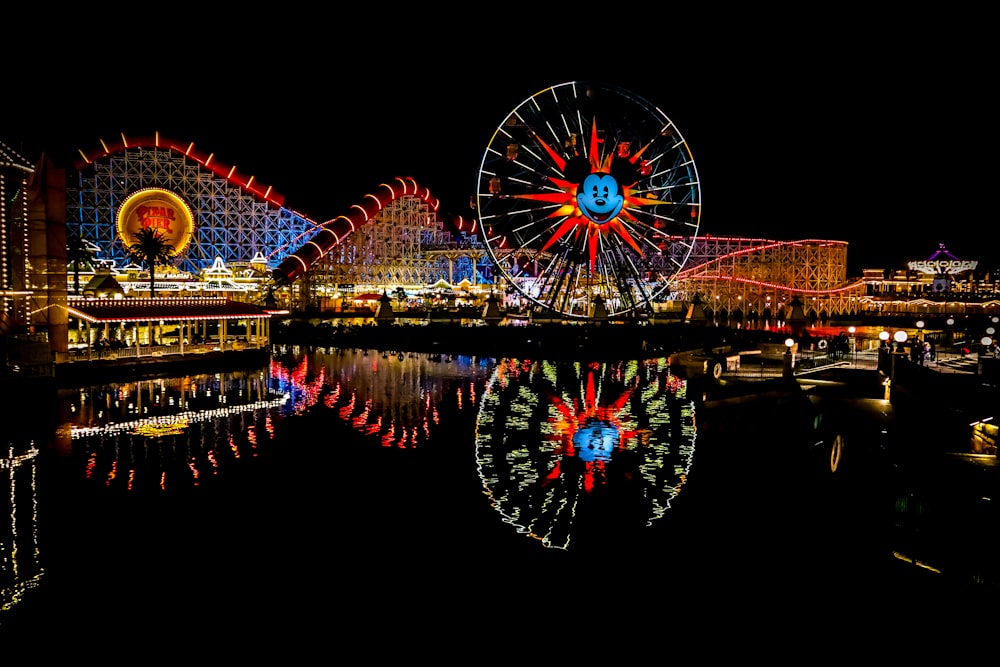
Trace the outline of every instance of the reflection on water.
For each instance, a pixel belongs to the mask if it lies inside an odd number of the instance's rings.
[[[289,396],[270,389],[270,379],[261,371],[240,371],[227,373],[139,381],[106,386],[83,388],[64,392],[60,402],[70,416],[61,426],[60,433],[69,432],[74,456],[85,458],[85,477],[110,487],[121,487],[129,491],[147,488],[166,489],[168,485],[199,486],[207,478],[216,476],[241,457],[256,456],[260,438],[272,437],[274,421],[280,418]]]
[[[289,393],[292,413],[304,414],[318,405],[336,411],[342,421],[359,433],[369,437],[384,447],[414,448],[428,442],[441,419],[440,410],[444,400],[455,401],[457,410],[472,409],[478,401],[477,388],[489,374],[492,360],[464,356],[450,357],[434,354],[369,352],[355,349],[314,349],[308,354],[298,347],[282,347],[271,365],[271,374],[280,390]]]
[[[687,478],[694,454],[694,402],[687,398],[687,382],[671,373],[665,359],[590,364],[506,359],[498,363],[483,398],[476,437],[478,466],[485,490],[504,520],[549,547],[569,549],[577,531],[597,528],[607,529],[648,524],[663,515]]]
[[[660,557],[668,553],[682,565],[719,553],[718,569],[742,580],[749,561],[779,570],[800,560],[807,526],[816,525],[815,545],[828,546],[822,534],[828,524],[810,513],[820,504],[839,512],[827,485],[814,485],[798,465],[814,435],[787,429],[789,412],[780,405],[763,417],[748,407],[750,427],[720,410],[713,417],[663,359],[584,363],[276,346],[268,366],[241,371],[123,382],[58,391],[51,420],[22,420],[32,428],[10,430],[0,463],[0,478],[9,481],[0,508],[0,611],[37,607],[33,620],[67,604],[80,613],[108,597],[118,597],[154,616],[166,607],[160,598],[190,607],[213,601],[218,614],[233,613],[248,596],[265,596],[274,609],[299,604],[302,585],[330,598],[343,595],[343,558],[367,587],[384,581],[386,597],[432,570],[445,579],[455,563],[476,563],[493,572],[548,572],[598,543],[637,545],[646,538],[658,567],[668,568]],[[763,456],[768,466],[767,492],[747,503],[747,471],[757,469]],[[742,436],[770,436],[764,453]],[[464,591],[470,587],[457,574],[451,583]],[[869,506],[858,505],[857,517],[872,516]],[[856,531],[858,523],[845,522],[844,536]],[[428,576],[427,592],[439,586]]]
[[[8,445],[6,451],[0,458],[0,480],[5,481],[4,492],[0,494],[0,514],[4,519],[0,521],[0,612],[9,610],[20,601],[27,591],[39,585],[44,574],[39,552],[36,494],[38,449],[30,442],[24,446]]]
[[[312,468],[330,452],[339,457],[349,432],[352,451],[384,452],[376,461],[354,452],[351,462],[373,470],[399,488],[367,492],[381,505],[396,493],[413,507],[383,508],[402,517],[426,504],[460,513],[450,521],[460,527],[477,505],[500,526],[513,524],[510,540],[528,540],[564,550],[586,538],[583,531],[647,525],[663,514],[685,481],[694,451],[693,409],[684,381],[671,375],[664,360],[586,364],[291,346],[277,347],[266,368],[130,381],[57,390],[48,461],[63,472],[41,479],[59,480],[59,489],[38,485],[39,450],[30,439],[10,443],[2,465],[11,487],[0,539],[4,608],[15,606],[29,588],[39,586],[47,562],[64,571],[78,556],[59,551],[78,536],[94,541],[89,556],[101,560],[100,550],[133,549],[144,544],[133,534],[113,538],[116,522],[99,514],[106,511],[149,520],[147,540],[190,539],[199,531],[182,523],[194,519],[215,526],[211,508],[247,503],[242,497],[224,498],[251,486],[225,482],[253,478],[275,514],[331,511],[319,505],[281,509],[281,494],[300,494],[325,479]],[[337,490],[352,494],[366,483],[340,479]],[[70,518],[37,517],[39,506],[57,509]],[[166,524],[162,512],[196,512]],[[174,539],[159,532],[162,525],[182,525]],[[293,462],[275,465],[288,449],[296,449]],[[431,458],[415,459],[400,452],[430,452]],[[196,552],[210,547],[204,542],[190,545]],[[453,479],[460,492],[441,486]],[[284,431],[282,426],[294,423],[309,424]],[[64,504],[80,507],[77,517]]]

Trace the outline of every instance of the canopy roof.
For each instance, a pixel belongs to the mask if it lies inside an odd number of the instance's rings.
[[[157,320],[181,321],[192,320],[248,319],[288,314],[288,310],[222,299],[195,299],[173,298],[165,299],[128,298],[124,299],[97,299],[71,300],[68,305],[69,315],[93,323],[130,322],[143,322]]]

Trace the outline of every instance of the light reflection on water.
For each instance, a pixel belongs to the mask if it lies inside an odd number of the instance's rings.
[[[45,574],[41,559],[38,538],[38,520],[36,499],[37,487],[37,468],[39,451],[33,441],[20,445],[10,444],[0,454],[0,478],[3,482],[4,493],[0,493],[0,569],[0,617],[19,603],[26,593],[40,584]]]
[[[270,388],[270,378],[261,370],[244,371],[139,381],[64,391],[60,399],[62,409],[69,417],[59,428],[61,434],[69,434],[73,456],[85,458],[84,478],[106,486],[134,491],[146,488],[163,490],[176,485],[186,487],[201,485],[206,479],[220,475],[238,459],[256,456],[262,439],[271,440],[275,420],[282,418],[289,397]]]
[[[798,563],[803,531],[824,491],[794,468],[796,457],[776,456],[775,446],[792,446],[783,410],[769,412],[752,422],[762,429],[785,423],[764,457],[744,440],[738,423],[698,415],[688,381],[672,373],[665,358],[588,363],[278,346],[267,367],[58,390],[52,420],[25,420],[0,451],[0,479],[10,482],[0,512],[0,611],[31,607],[38,617],[69,603],[79,612],[106,596],[144,597],[150,615],[164,597],[180,604],[237,599],[251,590],[281,608],[307,584],[342,593],[340,579],[325,581],[331,562],[345,557],[392,596],[417,581],[438,592],[432,573],[444,580],[472,561],[484,572],[513,572],[522,587],[578,554],[593,554],[610,544],[601,564],[655,552],[659,577],[670,568],[664,558],[719,571],[735,567],[727,555],[732,544],[742,544],[741,561],[777,570]],[[775,546],[750,561],[746,547],[770,542]],[[747,483],[764,459],[767,477]],[[469,588],[454,576],[454,587]]]
[[[138,499],[160,498],[165,504],[152,505],[157,511],[190,511],[203,501],[206,511],[221,502],[243,503],[243,496],[220,500],[220,495],[247,491],[232,481],[245,477],[263,482],[262,494],[276,500],[299,483],[268,472],[281,458],[282,450],[302,443],[282,441],[278,429],[283,422],[316,414],[335,419],[355,434],[359,446],[383,450],[424,448],[436,438],[449,441],[455,433],[447,418],[461,411],[473,415],[492,361],[463,357],[277,347],[268,367],[170,378],[147,379],[57,390],[52,398],[56,405],[52,422],[26,420],[30,427],[8,433],[8,444],[0,454],[0,472],[8,484],[0,526],[0,612],[13,610],[31,589],[43,587],[48,563],[68,563],[77,557],[71,553],[46,552],[45,544],[72,542],[72,538],[45,533],[45,527],[54,532],[58,521],[44,516],[39,507],[89,506],[109,501],[119,506],[111,512],[143,512],[150,507]],[[56,489],[38,482],[44,452],[51,453],[62,471],[47,478],[67,483]],[[308,460],[279,468],[310,479],[314,473]],[[331,432],[310,433],[317,448],[343,444],[329,442]],[[86,520],[110,525],[111,521],[89,513]]]
[[[536,540],[548,547],[569,548],[576,533],[604,525],[647,525],[665,512],[685,480],[693,452],[693,412],[684,381],[671,375],[663,360],[576,364],[348,349],[277,347],[267,368],[61,389],[48,449],[63,470],[58,479],[71,481],[57,492],[38,483],[39,449],[32,440],[10,444],[1,466],[11,485],[0,542],[4,550],[0,571],[4,609],[14,608],[30,588],[43,587],[47,561],[60,569],[74,555],[45,551],[45,528],[59,530],[59,522],[39,517],[38,507],[111,502],[112,511],[145,512],[138,499],[158,498],[157,512],[183,507],[185,511],[206,511],[240,486],[225,482],[247,476],[271,486],[316,484],[310,459],[275,469],[283,451],[308,445],[316,455],[344,448],[343,433],[352,432],[354,451],[438,452],[423,469],[452,458],[441,478],[471,488],[456,477],[478,480],[478,499],[465,496],[447,504],[465,508],[481,503],[498,524],[514,524],[511,540]],[[381,476],[400,480],[416,507],[423,489],[436,500],[451,491],[427,486],[391,469],[392,458],[377,461]],[[311,418],[306,444],[280,433],[283,424]],[[278,470],[310,480],[277,480]],[[397,455],[399,468],[415,462]],[[56,537],[47,542],[62,545],[67,538]],[[111,523],[92,513],[87,520]],[[403,515],[409,508],[391,508]]]
[[[579,531],[650,523],[663,516],[686,480],[694,455],[694,402],[687,398],[687,382],[671,373],[665,359],[590,364],[506,359],[499,362],[485,392],[476,430],[477,460],[484,488],[504,520],[548,547],[569,549]]]
[[[440,426],[441,412],[444,402],[458,410],[475,409],[480,388],[488,376],[493,360],[462,356],[450,357],[434,354],[401,352],[389,353],[352,349],[334,349],[318,348],[305,355],[302,349],[292,346],[279,349],[271,365],[271,376],[276,382],[276,388],[290,396],[291,411],[296,414],[305,413],[318,405],[336,411],[340,419],[359,433],[370,437],[384,447],[413,448],[431,440],[433,430]]]

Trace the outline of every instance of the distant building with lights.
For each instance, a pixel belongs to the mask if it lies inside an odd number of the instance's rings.
[[[865,311],[885,314],[974,315],[983,314],[1000,315],[1000,266],[983,267],[978,260],[967,260],[956,257],[942,243],[927,259],[907,261],[906,268],[896,270],[866,269],[863,278],[866,285]]]

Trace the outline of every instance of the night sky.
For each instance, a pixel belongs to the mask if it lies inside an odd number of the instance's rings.
[[[456,25],[446,16],[319,23],[319,15],[261,19],[251,32],[220,18],[160,25],[151,34],[128,25],[83,39],[71,32],[24,35],[15,47],[22,58],[71,39],[73,48],[56,47],[56,62],[30,55],[25,74],[8,69],[0,140],[33,161],[44,151],[59,165],[71,165],[79,150],[97,150],[101,140],[158,133],[187,142],[284,193],[286,205],[320,221],[338,216],[388,178],[410,175],[440,199],[443,213],[467,213],[484,150],[498,125],[522,102],[545,88],[572,80],[612,83],[648,99],[674,121],[692,151],[702,184],[701,235],[730,235],[787,240],[823,238],[849,241],[849,272],[859,276],[862,268],[903,268],[906,260],[927,258],[942,242],[958,257],[1000,267],[995,213],[986,200],[986,172],[993,173],[995,75],[975,17],[907,18],[905,31],[891,18],[784,19],[756,14],[731,17],[727,29],[677,27],[658,11],[618,19],[597,38],[584,26],[555,26],[548,17],[511,16],[509,21]],[[20,86],[30,103],[16,104],[10,86]]]

